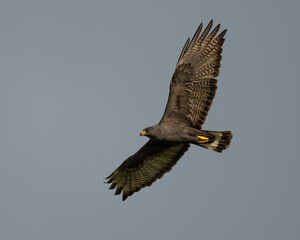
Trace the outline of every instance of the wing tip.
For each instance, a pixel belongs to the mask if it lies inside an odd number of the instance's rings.
[[[225,34],[227,33],[227,29],[224,29],[219,35],[219,36],[221,39],[224,38]]]

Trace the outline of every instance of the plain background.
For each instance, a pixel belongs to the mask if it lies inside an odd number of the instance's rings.
[[[299,1],[266,1],[261,0],[243,1],[181,1],[19,1],[1,0],[0,5],[0,212],[0,240],[37,240],[116,239],[211,239],[276,240],[300,238],[299,143],[299,102],[299,52],[300,32]],[[230,148],[221,154],[193,146],[169,173],[152,185],[122,202],[120,196],[115,196],[103,181],[122,161],[135,152],[148,140],[139,136],[140,130],[159,121],[163,113],[168,95],[169,83],[180,52],[187,37],[192,36],[201,21],[207,25],[210,19],[228,29],[226,36],[216,98],[203,128],[213,130],[232,130],[234,135]]]

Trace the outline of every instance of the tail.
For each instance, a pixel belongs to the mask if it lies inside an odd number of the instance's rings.
[[[202,143],[197,142],[196,144],[200,146],[217,152],[221,152],[229,147],[231,140],[233,135],[232,135],[231,131],[204,131],[207,132],[210,136],[208,142]],[[200,130],[203,131],[205,130]]]

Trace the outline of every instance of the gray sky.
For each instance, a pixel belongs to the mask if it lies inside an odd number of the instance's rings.
[[[0,8],[0,172],[0,240],[118,239],[214,239],[261,239],[265,240],[300,239],[299,146],[299,102],[299,53],[300,32],[299,1],[213,1],[29,1],[15,1],[1,0]],[[103,181],[120,163],[140,148],[148,140],[139,136],[140,130],[159,121],[163,113],[168,95],[169,84],[179,54],[187,37],[192,36],[201,21],[207,25],[210,19],[228,29],[225,42],[216,98],[203,128],[211,130],[232,130],[234,135],[230,148],[221,154],[193,146],[169,173],[152,185],[122,202],[120,196],[114,196]]]

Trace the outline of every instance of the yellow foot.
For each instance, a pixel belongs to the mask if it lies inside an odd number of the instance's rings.
[[[204,143],[209,141],[209,138],[202,136],[196,136],[201,140],[196,142],[200,143]]]

